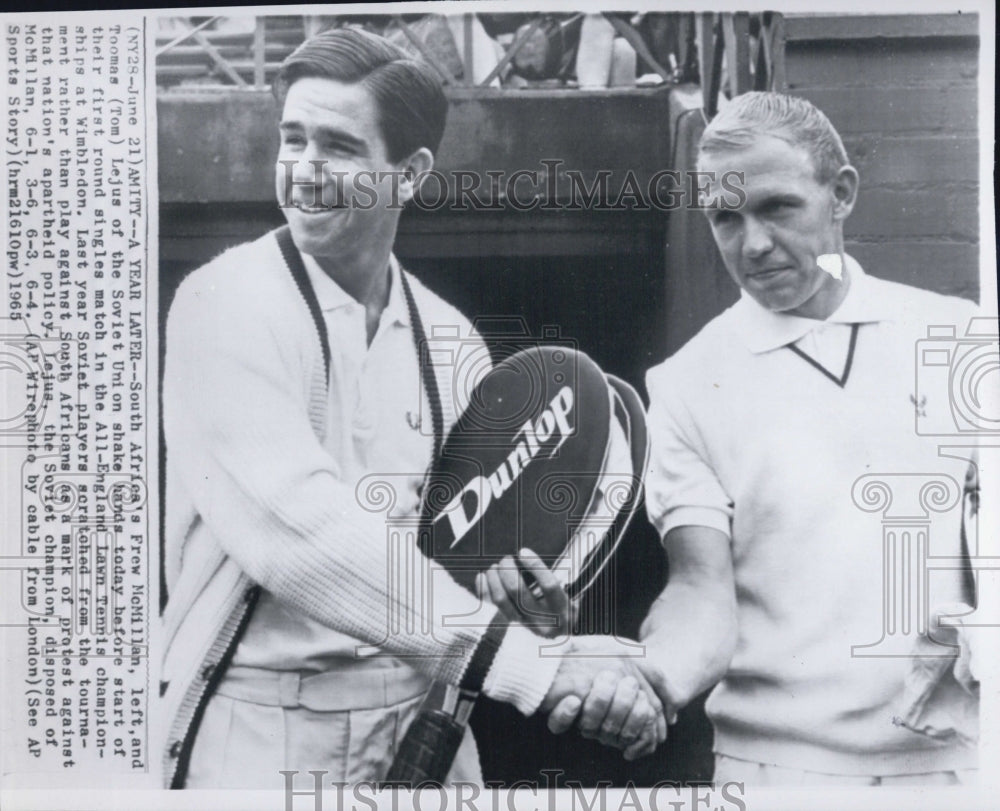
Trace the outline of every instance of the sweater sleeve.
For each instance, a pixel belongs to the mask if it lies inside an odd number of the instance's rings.
[[[320,622],[401,657],[410,657],[414,667],[457,684],[495,609],[482,605],[425,556],[393,554],[384,514],[365,511],[352,488],[339,479],[334,464],[310,426],[308,380],[320,363],[317,339],[315,358],[303,359],[289,327],[268,309],[282,306],[257,291],[233,290],[233,284],[189,283],[179,290],[169,317],[163,395],[164,427],[170,461],[194,499],[195,510],[226,553],[256,582],[287,604]],[[547,691],[559,662],[538,658],[538,640],[522,628],[512,628],[501,644],[490,688],[525,713],[534,712]],[[390,589],[390,583],[411,585],[404,595]],[[415,570],[408,579],[397,570],[408,562]],[[454,618],[471,615],[476,620],[461,622]]]

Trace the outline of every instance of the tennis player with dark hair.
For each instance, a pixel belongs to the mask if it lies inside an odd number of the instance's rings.
[[[378,36],[340,29],[309,40],[285,61],[275,86],[282,108],[275,182],[288,226],[226,252],[189,276],[178,290],[168,321],[163,411],[167,447],[166,562],[169,599],[164,618],[164,782],[173,787],[283,788],[282,770],[324,770],[324,783],[382,780],[432,678],[453,685],[477,671],[486,695],[512,704],[525,714],[582,703],[597,676],[618,685],[629,706],[622,734],[638,752],[651,750],[665,734],[662,705],[653,686],[659,675],[642,661],[620,659],[611,639],[570,640],[562,649],[576,656],[539,656],[539,638],[463,589],[432,561],[408,594],[391,593],[385,512],[366,511],[357,487],[365,477],[384,477],[393,487],[392,517],[418,514],[422,476],[456,416],[457,363],[433,363],[434,327],[449,328],[448,350],[485,351],[466,318],[402,269],[392,253],[401,206],[412,198],[420,175],[431,168],[444,127],[447,103],[434,72]],[[449,780],[481,780],[475,744],[466,732]],[[476,625],[447,624],[445,616],[473,615]],[[418,632],[389,634],[389,618]]]

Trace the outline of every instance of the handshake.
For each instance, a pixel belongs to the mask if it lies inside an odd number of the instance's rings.
[[[582,736],[622,750],[627,761],[652,753],[667,738],[667,724],[676,721],[676,709],[670,697],[663,671],[649,657],[624,655],[621,642],[610,636],[570,636],[555,678],[539,709],[548,714],[548,729],[558,735],[576,725]],[[477,589],[481,597],[492,601],[505,616],[529,627],[540,635],[550,637],[568,633],[577,609],[550,570],[532,550],[522,549],[516,562],[508,557],[478,576]],[[528,588],[521,574],[526,572],[536,582],[532,590]]]

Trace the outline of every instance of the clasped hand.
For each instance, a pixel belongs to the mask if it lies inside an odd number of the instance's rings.
[[[652,753],[667,737],[667,715],[673,716],[662,671],[643,655],[630,656],[621,641],[609,636],[577,636],[569,639],[570,649],[564,656],[549,691],[540,708],[549,713],[548,728],[558,735],[576,724],[584,738],[595,738],[603,744],[624,750],[625,760],[631,760]]]
[[[611,636],[573,636],[568,639],[557,674],[541,706],[541,711],[549,713],[548,726],[553,733],[561,734],[576,724],[582,736],[622,750],[627,761],[653,752],[666,738],[668,713],[673,714],[662,673],[645,655],[627,655],[633,651]],[[541,636],[552,637],[568,634],[576,617],[578,604],[571,600],[555,576],[534,552],[525,548],[519,552],[517,562],[510,555],[478,576],[477,589],[481,597],[490,600],[510,619],[528,626]],[[528,573],[537,584],[533,594],[521,574]]]

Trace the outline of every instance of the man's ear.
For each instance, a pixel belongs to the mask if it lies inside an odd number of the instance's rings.
[[[852,211],[856,201],[859,183],[859,176],[857,170],[852,165],[845,165],[838,172],[831,184],[834,197],[833,215],[835,220],[842,221],[848,217]]]
[[[404,204],[410,201],[426,175],[433,168],[434,162],[433,153],[425,147],[421,147],[413,153],[400,164],[401,175],[399,190],[399,200]]]

